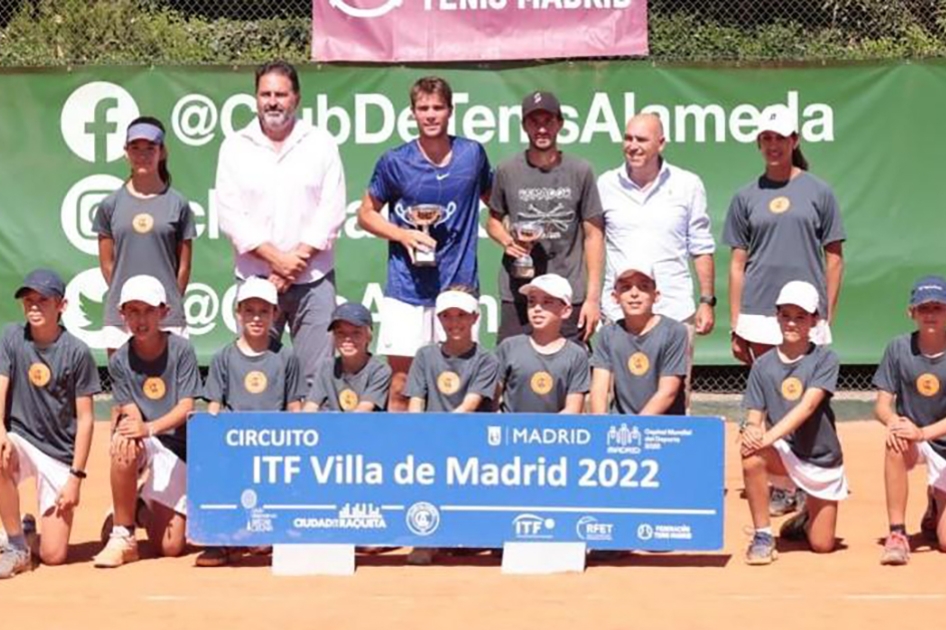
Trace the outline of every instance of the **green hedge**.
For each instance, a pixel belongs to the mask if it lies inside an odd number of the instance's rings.
[[[311,20],[300,0],[241,2],[190,0],[167,2],[143,0],[23,0],[6,4],[14,10],[0,17],[0,66],[47,66],[85,64],[251,64],[278,57],[297,62],[309,61]],[[874,0],[731,2],[680,0],[650,0],[650,59],[658,61],[694,61],[847,60],[931,57],[946,55],[946,0]],[[244,20],[233,17],[248,14],[272,17]]]

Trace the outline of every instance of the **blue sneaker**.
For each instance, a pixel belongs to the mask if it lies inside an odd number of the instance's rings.
[[[777,559],[777,553],[774,536],[770,534],[756,531],[758,532],[754,532],[752,540],[747,550],[746,557],[746,563],[750,565],[769,565]]]

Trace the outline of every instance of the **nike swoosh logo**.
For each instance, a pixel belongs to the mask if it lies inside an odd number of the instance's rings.
[[[436,177],[437,181],[441,181],[449,177],[450,173],[444,173],[442,174],[437,174]]]

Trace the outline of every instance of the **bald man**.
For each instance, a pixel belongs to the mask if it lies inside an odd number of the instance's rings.
[[[656,313],[684,323],[688,330],[687,409],[689,409],[694,334],[705,335],[711,332],[715,323],[714,258],[715,244],[707,211],[705,187],[697,175],[668,163],[662,156],[666,143],[662,124],[658,116],[644,113],[634,116],[627,123],[623,142],[624,164],[601,175],[598,184],[603,210],[606,246],[606,266],[605,287],[612,286],[616,275],[624,269],[627,258],[644,256],[652,262],[659,296],[654,309]],[[616,301],[603,300],[604,315],[613,322],[623,317]],[[698,279],[699,293],[695,295],[690,262]]]

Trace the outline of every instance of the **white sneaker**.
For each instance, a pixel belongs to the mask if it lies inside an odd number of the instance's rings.
[[[108,542],[104,548],[93,558],[94,566],[100,568],[115,568],[131,562],[137,561],[139,557],[137,540],[132,536],[130,537],[118,534],[112,534],[109,538]]]

